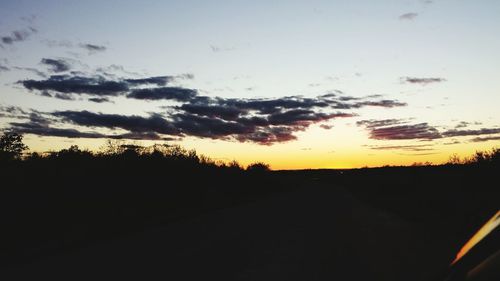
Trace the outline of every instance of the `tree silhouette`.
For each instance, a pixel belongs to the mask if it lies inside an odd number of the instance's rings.
[[[0,160],[8,160],[19,159],[23,151],[28,149],[28,146],[22,142],[23,137],[21,134],[13,133],[4,133],[0,138]]]

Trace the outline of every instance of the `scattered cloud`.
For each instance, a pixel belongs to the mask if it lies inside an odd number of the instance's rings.
[[[405,140],[409,139],[426,140],[432,140],[444,138],[464,137],[469,136],[491,135],[500,133],[500,128],[483,128],[475,130],[461,130],[456,128],[440,131],[436,128],[426,123],[412,124],[408,124],[408,121],[403,119],[395,119],[375,120],[362,120],[357,122],[357,125],[365,127],[368,131],[371,139],[384,140]],[[462,128],[472,123],[460,122],[457,128]],[[447,144],[453,144],[460,143],[456,140],[452,143],[444,143]],[[479,124],[477,121],[471,124]],[[479,141],[483,138],[475,138]]]
[[[59,72],[63,72],[67,71],[71,69],[71,66],[69,62],[63,59],[54,59],[44,58],[41,60],[41,64],[48,66],[51,71],[54,72],[58,73]]]
[[[382,127],[387,126],[396,125],[405,123],[407,122],[401,119],[389,119],[377,120],[371,119],[369,120],[362,120],[355,123],[359,126],[364,126],[371,129],[372,128]]]
[[[399,19],[402,20],[413,20],[417,17],[418,17],[419,14],[418,13],[410,12],[411,13],[406,13],[399,16]]]
[[[320,128],[327,130],[331,129],[335,126],[326,124],[322,124],[321,123]]]
[[[99,52],[104,52],[107,48],[106,46],[93,44],[87,43],[80,43],[78,46],[88,51],[89,54],[93,54]]]
[[[459,129],[468,127],[472,125],[482,125],[482,123],[477,121],[475,122],[470,122],[462,121],[458,123],[455,127],[455,129]]]
[[[390,145],[388,146],[369,146],[370,149],[375,150],[395,150],[412,151],[416,152],[425,151],[433,151],[434,149],[429,145]]]
[[[60,75],[54,75],[44,80],[26,80],[18,82],[27,89],[60,99],[72,99],[81,94],[89,96],[88,100],[97,103],[109,101],[109,97],[120,95],[134,99],[157,100],[169,100],[180,104],[163,106],[164,113],[154,113],[146,117],[142,116],[95,113],[88,111],[58,111],[44,114],[50,121],[51,125],[24,127],[18,124],[14,124],[17,129],[33,133],[40,132],[46,135],[52,132],[59,135],[66,133],[72,136],[78,135],[75,131],[62,131],[53,128],[70,125],[111,130],[122,129],[135,136],[156,134],[160,137],[184,137],[189,136],[245,142],[251,142],[268,145],[297,139],[296,132],[304,131],[313,124],[320,124],[322,128],[329,129],[333,126],[321,124],[338,118],[350,118],[358,115],[349,111],[369,106],[384,107],[404,106],[407,104],[392,100],[379,100],[374,97],[350,97],[343,94],[330,93],[314,97],[290,96],[279,98],[259,98],[249,99],[200,96],[196,90],[179,87],[158,86],[170,82],[171,76],[130,79],[108,80],[101,76],[91,77]]]
[[[0,72],[7,71],[11,70],[10,69],[7,65],[6,61],[0,61]]]
[[[420,139],[429,140],[441,138],[442,136],[436,128],[430,126],[426,123],[421,123],[417,124],[414,124],[374,128],[370,130],[370,138],[380,140],[397,140]]]
[[[53,40],[45,39],[41,41],[41,42],[49,47],[53,48],[54,47],[59,47],[72,48],[74,44],[67,40]]]
[[[336,118],[350,118],[356,116],[355,110],[365,107],[378,107],[389,108],[406,106],[406,103],[395,100],[383,99],[378,95],[359,97],[348,96],[340,91],[334,91],[314,97],[288,96],[277,98],[234,98],[202,96],[198,90],[168,85],[177,79],[194,79],[193,74],[182,74],[174,76],[160,76],[129,78],[121,78],[116,75],[108,75],[106,70],[90,77],[82,72],[71,71],[67,74],[54,75],[42,80],[29,79],[18,81],[25,89],[44,96],[65,100],[81,100],[81,96],[94,103],[112,102],[111,98],[119,96],[137,100],[170,102],[161,107],[166,111],[159,113],[153,113],[148,116],[109,114],[86,111],[60,111],[44,113],[50,124],[30,121],[25,127],[19,124],[11,124],[16,128],[28,132],[46,135],[52,132],[58,136],[65,134],[76,138],[79,131],[65,131],[64,126],[76,126],[104,130],[124,130],[135,137],[185,137],[189,136],[245,142],[250,142],[266,145],[297,139],[296,133],[305,130],[313,124],[320,124],[325,130],[333,127],[325,123]],[[54,72],[70,70],[65,60],[45,59],[41,62],[51,67]],[[98,137],[94,132],[85,132],[81,136]]]
[[[477,137],[470,140],[473,142],[480,142],[493,141],[500,140],[500,135],[495,135],[497,136],[480,137]]]
[[[451,140],[451,141],[443,143],[443,145],[451,145],[460,144],[461,142],[457,140]]]
[[[47,77],[47,74],[44,72],[35,68],[30,67],[26,67],[12,66],[11,69],[19,70],[24,71],[30,72],[35,74],[40,77],[45,78]]]
[[[217,52],[221,52],[232,51],[236,49],[235,47],[224,47],[212,45],[210,45],[210,47],[211,51],[217,53]]]
[[[9,35],[5,35],[0,37],[0,42],[4,45],[13,45],[14,43],[21,42],[26,40],[32,35],[38,32],[37,31],[36,29],[32,27],[27,27],[29,28],[12,31]]]
[[[382,140],[407,140],[414,139],[427,140],[438,139],[442,137],[441,133],[435,128],[426,123],[412,124],[407,124],[407,122],[403,120],[393,119],[387,119],[385,120],[364,120],[356,122],[358,126],[364,126],[368,129],[371,139]]]
[[[454,129],[443,132],[443,136],[448,137],[469,136],[487,135],[492,134],[496,134],[500,133],[500,128],[481,128],[483,129],[471,130],[460,130]]]
[[[404,83],[418,84],[425,85],[432,83],[439,83],[447,81],[445,80],[447,79],[436,77],[425,78],[409,77],[401,77],[400,80]]]
[[[0,105],[0,118],[5,118],[24,119],[28,119],[30,115],[30,112],[20,107],[16,106],[10,106]]]

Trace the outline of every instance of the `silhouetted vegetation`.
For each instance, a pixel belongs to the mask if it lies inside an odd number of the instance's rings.
[[[53,251],[68,250],[85,244],[107,239],[188,216],[193,216],[206,212],[251,201],[271,193],[282,190],[285,185],[269,172],[269,167],[262,163],[251,165],[247,170],[234,160],[228,163],[214,160],[176,145],[159,144],[147,147],[111,140],[97,152],[83,150],[75,145],[59,151],[44,153],[27,153],[21,158],[21,151],[27,147],[22,144],[22,136],[8,136],[6,150],[9,154],[0,161],[1,179],[0,204],[4,219],[0,245],[2,250],[0,257],[3,263],[18,262],[44,255]]]
[[[83,150],[74,145],[56,152],[21,154],[27,148],[22,142],[22,135],[3,135],[0,149],[2,156],[0,163],[1,177],[0,204],[4,219],[0,245],[2,264],[23,262],[55,252],[69,251],[87,244],[114,238],[142,229],[260,199],[275,193],[313,185],[343,186],[358,199],[375,208],[385,210],[409,221],[423,225],[428,228],[445,229],[454,233],[447,242],[453,251],[498,207],[499,190],[497,176],[500,159],[500,149],[477,153],[466,160],[453,155],[445,165],[416,164],[411,167],[391,167],[342,170],[271,171],[269,165],[258,161],[243,168],[237,161],[225,162],[217,161],[175,145],[159,144],[147,147],[110,139],[98,152]]]
[[[22,142],[23,136],[19,134],[15,133],[4,133],[0,138],[0,161],[19,159],[23,152],[29,148]]]

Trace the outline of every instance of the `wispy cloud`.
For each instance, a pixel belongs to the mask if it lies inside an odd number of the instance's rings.
[[[11,70],[10,69],[8,66],[8,60],[6,59],[0,59],[0,72],[7,71]]]
[[[478,142],[495,141],[500,140],[500,135],[495,135],[497,136],[481,137],[477,137],[472,139],[471,141],[474,142]]]
[[[99,52],[104,52],[107,48],[106,46],[94,44],[86,43],[80,43],[78,46],[88,51],[89,54],[93,54]]]
[[[427,123],[409,124],[408,120],[400,119],[386,119],[384,120],[362,120],[357,122],[357,126],[363,126],[368,130],[371,139],[384,140],[407,140],[411,139],[422,140],[432,140],[444,138],[464,137],[469,136],[491,135],[500,133],[500,128],[497,127],[493,128],[483,128],[475,130],[469,130],[457,129],[457,126],[453,129],[438,130],[436,127],[432,126]],[[459,128],[463,127],[468,122],[459,122]]]
[[[399,16],[399,19],[402,20],[413,20],[419,15],[418,13],[410,12],[411,13],[406,13]]]
[[[399,145],[379,146],[369,146],[370,149],[375,150],[395,150],[412,151],[416,152],[423,151],[432,151],[434,150],[431,145],[430,145],[424,144],[426,145]]]
[[[8,35],[1,36],[0,38],[0,42],[5,45],[13,45],[14,43],[21,42],[26,40],[32,35],[38,32],[37,31],[34,27],[29,27],[25,29],[21,29],[13,31]]]
[[[460,130],[454,129],[443,132],[443,135],[447,137],[468,136],[474,136],[483,135],[496,134],[500,133],[500,128],[480,128],[482,129],[472,130]]]
[[[63,59],[56,59],[44,58],[41,60],[41,64],[43,64],[49,67],[52,72],[56,72],[56,73],[60,72],[64,72],[70,70],[71,68],[71,66],[69,62]]]
[[[406,83],[417,84],[426,85],[432,83],[439,83],[444,82],[447,80],[446,79],[438,77],[419,78],[415,77],[402,77],[400,78],[401,82]]]
[[[210,47],[211,51],[216,53],[221,52],[233,51],[237,49],[234,47],[224,47],[220,46],[210,45]]]

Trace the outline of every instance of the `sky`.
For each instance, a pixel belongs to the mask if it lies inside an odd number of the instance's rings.
[[[0,1],[0,130],[22,133],[30,150],[39,152],[62,149],[74,144],[86,149],[99,150],[108,138],[143,145],[158,143],[177,144],[220,161],[236,160],[244,165],[257,161],[269,163],[273,169],[350,168],[389,165],[409,165],[420,162],[443,163],[453,154],[465,157],[479,150],[488,150],[500,144],[500,83],[498,67],[500,63],[500,2],[492,0],[476,1],[467,0],[285,1]]]

